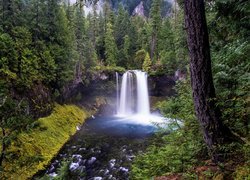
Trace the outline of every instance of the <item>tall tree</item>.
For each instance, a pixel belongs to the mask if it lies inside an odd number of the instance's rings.
[[[152,6],[150,10],[150,14],[152,30],[151,37],[151,41],[150,46],[151,44],[150,51],[150,58],[153,60],[157,60],[159,55],[158,48],[158,38],[160,30],[162,18],[161,20],[161,0],[153,0]]]
[[[130,39],[128,35],[125,35],[124,38],[124,42],[123,46],[122,53],[124,57],[123,58],[125,62],[122,64],[125,64],[125,66],[129,66],[130,55],[129,51],[130,53]]]
[[[107,26],[107,30],[105,36],[105,48],[106,52],[105,53],[106,57],[106,61],[108,65],[116,65],[117,59],[117,55],[118,51],[117,46],[115,42],[115,39],[113,35],[113,28],[111,23],[108,23]]]
[[[185,21],[187,29],[188,40],[188,44],[190,59],[191,85],[192,85],[193,97],[195,107],[196,115],[198,119],[203,132],[204,139],[210,153],[214,162],[219,162],[219,154],[218,149],[220,144],[224,144],[230,141],[231,134],[228,128],[222,124],[220,109],[216,105],[215,87],[214,87],[212,75],[211,64],[210,50],[208,34],[205,12],[204,1],[202,0],[184,0],[185,16]]]
[[[75,29],[76,45],[77,49],[78,59],[75,66],[75,80],[81,80],[83,65],[85,60],[85,56],[84,56],[86,44],[85,45],[86,39],[86,20],[84,14],[83,6],[80,2],[76,8],[75,13]]]

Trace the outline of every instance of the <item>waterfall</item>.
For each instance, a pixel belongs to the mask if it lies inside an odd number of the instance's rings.
[[[117,80],[117,110],[117,114],[121,116],[127,116],[135,114],[148,115],[150,114],[149,99],[148,91],[147,76],[146,72],[144,72],[137,70],[131,70],[124,73],[121,80],[120,93],[120,97],[118,92],[119,90],[119,79],[118,75],[116,76]]]
[[[150,110],[149,99],[148,91],[147,74],[145,72],[139,71],[135,71],[135,73],[137,81],[137,113],[140,114],[146,115],[150,114]]]
[[[117,98],[116,102],[117,112],[118,114],[119,102],[119,75],[116,71],[116,100]]]

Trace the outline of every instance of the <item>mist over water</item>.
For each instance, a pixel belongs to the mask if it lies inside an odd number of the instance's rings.
[[[165,122],[163,117],[158,115],[154,115],[150,113],[150,106],[148,90],[148,82],[147,77],[148,77],[147,73],[139,70],[129,70],[123,74],[121,78],[121,82],[120,83],[118,74],[116,74],[117,94],[117,112],[116,116],[119,117],[118,121],[126,123],[139,124],[149,125],[153,125],[153,123],[161,123]]]

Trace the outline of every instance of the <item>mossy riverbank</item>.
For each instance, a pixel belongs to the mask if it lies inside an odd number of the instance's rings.
[[[0,179],[27,179],[32,177],[38,171],[43,169],[58,152],[65,142],[77,131],[76,127],[82,124],[90,114],[86,111],[74,105],[56,105],[51,115],[47,117],[41,118],[37,121],[40,125],[38,127],[28,132],[23,132],[18,135],[15,141],[13,141],[10,147],[7,152],[10,157],[4,163],[4,167],[2,175],[0,175]]]

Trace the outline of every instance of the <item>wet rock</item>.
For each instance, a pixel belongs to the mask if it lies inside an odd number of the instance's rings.
[[[90,152],[93,153],[95,152],[93,147],[92,149],[91,147]]]
[[[109,168],[112,169],[114,168],[116,161],[116,159],[111,159],[109,162]]]
[[[176,83],[175,80],[175,78],[170,76],[163,75],[159,76],[161,75],[157,76],[151,76],[148,78],[149,90],[149,94],[152,96],[173,96],[175,93],[174,87]]]
[[[126,155],[126,159],[129,161],[131,161],[136,157],[133,155]]]
[[[99,149],[95,151],[95,154],[100,154],[101,153],[101,149],[100,151]]]
[[[87,160],[86,159],[82,159],[79,164],[83,166],[83,164],[84,166]]]
[[[119,170],[123,172],[128,172],[130,170],[124,167],[120,167]]]
[[[127,150],[126,149],[122,149],[122,152],[126,152]]]
[[[84,166],[79,166],[78,169],[80,173],[84,173],[86,171],[86,167]]]
[[[48,173],[53,173],[55,170],[55,166],[52,164],[47,172]]]
[[[79,148],[79,152],[81,152],[86,151],[86,148]]]
[[[100,177],[94,177],[93,180],[102,180],[104,178]]]
[[[56,174],[54,171],[53,173],[50,173],[49,176],[51,177],[55,177],[59,174]]]
[[[110,171],[107,169],[105,169],[104,174],[106,177],[108,175]]]
[[[78,162],[76,163],[72,162],[70,165],[70,169],[69,167],[70,171],[74,171],[79,167],[79,163]]]
[[[73,154],[75,155],[72,155],[73,162],[79,162],[81,160],[82,156],[78,154]]]
[[[88,164],[91,165],[96,161],[96,157],[92,157],[88,160]]]

